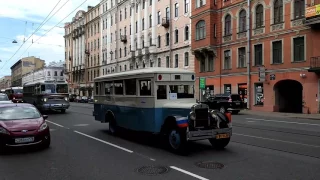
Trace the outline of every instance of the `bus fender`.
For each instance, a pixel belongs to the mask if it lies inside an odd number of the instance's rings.
[[[161,132],[164,133],[168,132],[169,129],[175,127],[180,128],[184,128],[188,127],[188,117],[178,116],[168,116],[165,120],[163,125],[161,129]]]
[[[115,115],[114,114],[111,110],[107,110],[105,114],[104,120],[101,122],[106,123],[110,121],[110,118],[114,118],[115,120]]]

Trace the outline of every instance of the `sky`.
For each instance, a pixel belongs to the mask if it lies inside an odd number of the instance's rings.
[[[64,23],[70,22],[75,15],[80,10],[87,10],[87,6],[96,6],[101,0],[6,0],[1,0],[0,13],[0,77],[7,75],[11,75],[10,67],[20,59],[24,57],[33,56],[43,59],[48,64],[53,61],[64,61]],[[34,32],[42,23],[52,10],[53,11],[47,19],[49,19],[38,31]],[[17,43],[12,43],[13,39],[17,41]],[[57,8],[53,9],[58,2]],[[22,45],[21,49],[17,51],[21,45]],[[73,10],[74,12],[70,14]]]

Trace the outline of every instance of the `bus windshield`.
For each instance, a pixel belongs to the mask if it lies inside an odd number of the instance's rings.
[[[172,85],[168,86],[170,87],[170,93],[177,93],[177,99],[194,98],[194,86],[192,85]]]
[[[13,89],[14,94],[22,94],[23,93],[23,89]]]
[[[46,85],[41,85],[41,91],[45,93],[68,93],[68,85],[66,84],[44,84]]]

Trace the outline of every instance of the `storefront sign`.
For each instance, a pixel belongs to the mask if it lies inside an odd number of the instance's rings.
[[[259,67],[259,82],[264,82],[265,80],[265,75],[266,75],[265,71],[265,67]]]
[[[199,82],[199,88],[205,90],[206,88],[206,78],[204,77],[200,77]]]
[[[308,18],[309,18],[320,15],[320,6],[319,4],[311,7],[307,7],[305,13],[305,17]]]

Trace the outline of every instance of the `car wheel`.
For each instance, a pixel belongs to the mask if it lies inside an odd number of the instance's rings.
[[[41,145],[41,148],[46,149],[50,147],[51,142],[51,138],[49,137],[48,139],[43,141]]]
[[[223,149],[229,144],[230,140],[230,138],[226,138],[224,139],[209,139],[209,141],[214,148],[217,149]]]
[[[173,153],[185,154],[186,152],[186,144],[187,144],[185,131],[184,131],[180,129],[175,128],[171,128],[169,131],[169,133],[167,135],[168,144],[171,151],[175,152]]]
[[[4,145],[0,145],[0,155],[5,154],[7,151],[5,146]]]
[[[219,110],[220,112],[224,114],[226,111],[225,107],[223,106],[221,106]]]

